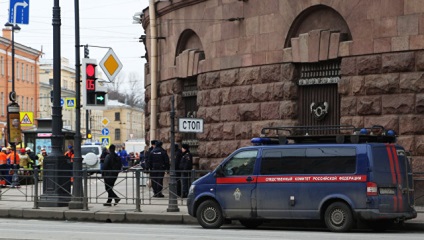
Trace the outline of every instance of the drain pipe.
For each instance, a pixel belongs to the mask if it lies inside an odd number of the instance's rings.
[[[156,140],[157,122],[157,86],[158,64],[158,57],[157,36],[156,19],[155,0],[149,0],[149,8],[150,30],[151,52],[149,53],[150,59],[150,68],[151,74],[150,72],[151,82],[151,96],[150,103],[151,101],[150,122],[150,140]]]

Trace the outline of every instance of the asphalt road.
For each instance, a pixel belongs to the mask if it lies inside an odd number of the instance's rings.
[[[422,240],[423,236],[422,232],[403,230],[391,231],[384,233],[376,233],[368,231],[356,231],[348,233],[333,233],[323,229],[298,229],[264,228],[253,230],[246,229],[237,225],[229,225],[217,230],[208,230],[196,225],[168,225],[146,224],[100,223],[84,222],[58,221],[24,220],[26,219],[0,219],[0,239],[4,239],[13,240],[17,239],[34,240],[62,239],[67,240],[84,239],[95,240],[138,239],[174,239],[195,240],[218,239],[222,240],[237,239],[249,240],[252,239],[265,239],[269,240],[274,239],[286,240],[319,239],[333,240],[340,239],[350,239],[354,240],[363,239],[371,240],[376,239],[394,240],[405,239],[412,240],[416,239]]]

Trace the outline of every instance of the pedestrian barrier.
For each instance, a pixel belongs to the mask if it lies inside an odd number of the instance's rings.
[[[77,201],[81,202],[87,211],[89,204],[104,204],[107,200],[107,193],[104,179],[100,173],[95,174],[91,174],[85,170],[77,171],[76,177],[72,176],[73,171],[47,170],[33,169],[35,170],[27,170],[24,175],[21,170],[17,176],[18,185],[13,186],[11,181],[8,181],[10,175],[0,175],[0,179],[6,179],[6,186],[2,187],[0,193],[0,201],[27,202],[33,202],[35,209],[53,204],[59,206],[66,206],[72,201]],[[150,174],[159,171],[154,171],[146,172],[141,169],[131,168],[119,172],[116,183],[113,189],[121,200],[118,204],[132,205],[136,206],[136,211],[140,211],[140,205],[168,205],[170,196],[174,196],[178,201],[178,206],[187,204],[180,191],[181,178],[189,180],[189,184],[209,171],[196,170],[186,171],[175,171],[178,177],[177,181],[177,188],[176,192],[170,191],[169,184],[171,181],[169,173],[165,174],[162,187],[162,192],[164,197],[155,197],[150,184],[159,180],[155,177],[150,177]],[[82,177],[82,194],[73,193],[77,177]],[[48,177],[53,175],[56,177]],[[73,177],[74,181],[70,181]]]

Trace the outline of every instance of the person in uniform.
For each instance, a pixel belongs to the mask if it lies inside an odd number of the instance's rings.
[[[1,148],[0,146],[0,185],[1,187],[5,187],[7,182],[7,178],[6,177],[8,174],[9,164],[8,166],[7,160],[6,147]]]
[[[192,154],[190,153],[189,146],[188,144],[183,144],[182,147],[182,153],[183,155],[179,163],[179,168],[181,171],[182,194],[182,197],[185,198],[187,197],[189,188],[190,180],[190,174],[191,174],[190,170],[192,170]]]
[[[165,171],[169,171],[170,166],[169,161],[169,157],[166,151],[162,147],[162,142],[158,141],[156,143],[156,147],[150,152],[147,163],[147,168],[150,172],[150,177],[152,182],[152,186],[154,194],[153,197],[163,198],[164,196],[162,192],[163,186],[163,180],[165,173]]]

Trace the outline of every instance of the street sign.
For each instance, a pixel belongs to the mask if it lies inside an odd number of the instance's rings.
[[[29,24],[29,0],[10,0],[9,15],[9,23],[18,24]]]
[[[109,122],[110,122],[108,118],[104,117],[106,118],[103,118],[101,122],[103,126],[107,126]]]
[[[109,49],[109,50],[100,62],[99,64],[102,69],[107,77],[110,81],[113,81],[122,68],[123,66],[122,64],[114,52],[113,49]]]
[[[63,98],[62,99],[61,97],[60,102],[62,108],[65,102]]]
[[[202,133],[204,128],[204,123],[203,119],[193,118],[179,118],[179,132],[185,132],[198,133]]]
[[[110,137],[106,136],[101,136],[100,139],[101,144],[102,142],[102,146],[107,147],[111,146],[110,145]]]
[[[32,126],[34,125],[34,121],[33,112],[20,112],[20,122],[21,126]]]
[[[103,128],[101,132],[103,134],[101,135],[108,136],[110,132],[108,128]]]
[[[70,108],[75,108],[76,106],[76,98],[65,98],[66,105],[65,107],[69,109]]]

